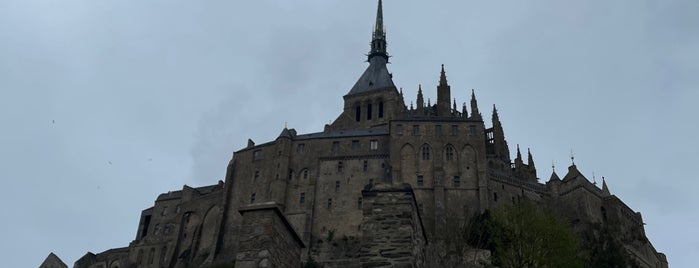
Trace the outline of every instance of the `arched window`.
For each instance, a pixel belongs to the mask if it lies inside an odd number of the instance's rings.
[[[368,104],[367,105],[367,115],[366,119],[369,120],[373,119],[372,118],[372,104],[370,103]]]
[[[164,263],[165,263],[165,259],[167,251],[167,247],[165,246],[163,246],[160,253],[160,264],[161,266],[165,266]]]
[[[422,155],[422,159],[425,160],[429,160],[430,158],[430,149],[428,145],[423,145],[421,151]]]
[[[384,105],[383,101],[379,101],[378,106],[379,104],[378,109],[378,116],[379,118],[383,118],[384,109]]]
[[[449,161],[453,160],[454,156],[454,150],[453,146],[449,145],[448,145],[445,150],[445,158],[448,162]]]
[[[304,169],[303,172],[303,179],[307,179],[308,177],[308,169]]]
[[[151,248],[149,258],[149,264],[153,264],[155,252],[155,248]]]
[[[357,105],[355,109],[355,119],[358,123],[361,119],[361,106],[359,105]]]

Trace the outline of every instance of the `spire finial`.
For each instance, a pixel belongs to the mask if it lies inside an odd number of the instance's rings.
[[[383,58],[387,61],[389,57],[386,48],[386,36],[385,27],[383,23],[382,5],[382,1],[380,0],[378,2],[377,14],[372,36],[371,49],[368,56],[368,61],[371,61],[372,57],[379,56]]]
[[[573,166],[575,165],[574,158],[575,158],[574,155],[573,151],[571,148],[570,154],[570,158]]]
[[[534,166],[533,156],[532,156],[530,148],[527,148],[528,154],[528,160],[527,164],[531,167],[535,167]]]
[[[446,75],[445,73],[444,64],[441,65],[441,69],[439,85],[447,85]]]
[[[494,123],[497,122],[499,122],[499,117],[497,109],[495,104],[493,104],[493,111],[492,118]]]
[[[477,101],[475,95],[475,91],[476,90],[472,89],[471,102],[471,118],[478,120],[481,120],[482,118],[478,109]]]
[[[594,170],[592,173],[593,177],[593,185],[596,185],[596,178]]]
[[[517,159],[521,159],[522,158],[521,155],[519,144],[517,144]]]

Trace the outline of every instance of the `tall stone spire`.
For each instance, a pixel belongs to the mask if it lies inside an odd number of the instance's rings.
[[[383,21],[382,6],[382,2],[378,0],[378,6],[376,20],[372,33],[372,38],[370,51],[367,55],[368,67],[352,88],[347,95],[354,95],[387,88],[395,88],[395,85],[392,80],[392,76],[386,66],[388,62],[389,56],[386,49],[387,48],[385,27]]]
[[[533,168],[534,170],[535,166],[532,154],[530,149],[529,148],[527,149],[528,153],[528,161],[527,163],[532,170]]]
[[[385,27],[383,23],[382,4],[382,0],[378,0],[378,5],[376,19],[376,23],[375,23],[372,36],[371,49],[368,55],[368,61],[370,62],[372,58],[378,56],[383,57],[387,61],[389,57],[386,48],[386,36]]]

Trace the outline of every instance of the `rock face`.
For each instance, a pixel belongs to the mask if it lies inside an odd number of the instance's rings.
[[[423,267],[424,260],[426,239],[413,191],[410,187],[392,188],[382,184],[369,186],[367,190],[362,191],[362,195],[367,204],[363,209],[362,237],[360,259],[361,267]]]
[[[493,107],[490,126],[486,126],[473,90],[468,108],[465,101],[460,109],[452,99],[445,66],[439,72],[436,104],[424,98],[422,88],[418,84],[416,101],[407,106],[403,92],[396,87],[388,70],[387,35],[380,0],[366,70],[343,98],[344,106],[335,120],[318,133],[298,134],[294,129],[284,128],[275,140],[257,144],[251,140],[234,154],[228,165],[225,180],[209,186],[184,188],[159,195],[152,206],[142,211],[135,238],[127,247],[112,249],[98,254],[88,253],[75,263],[75,268],[156,267],[204,267],[235,262],[240,267],[298,267],[300,262],[316,262],[326,267],[433,267],[436,259],[443,260],[438,266],[464,266],[464,259],[475,265],[488,258],[488,253],[477,250],[446,250],[440,241],[452,234],[450,223],[468,221],[473,215],[526,198],[535,202],[555,203],[575,227],[590,224],[614,224],[634,239],[623,246],[644,267],[667,267],[665,256],[654,249],[645,237],[642,217],[609,191],[604,182],[602,188],[591,182],[572,164],[562,180],[555,172],[545,184],[540,182],[531,151],[523,157],[518,146],[513,161],[497,109]]]

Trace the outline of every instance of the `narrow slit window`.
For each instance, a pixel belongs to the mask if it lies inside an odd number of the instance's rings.
[[[367,105],[367,114],[366,118],[367,120],[371,120],[372,118],[372,104],[370,103],[368,104]]]
[[[383,101],[381,101],[377,104],[379,105],[378,108],[378,118],[383,118],[384,110],[384,105]]]

